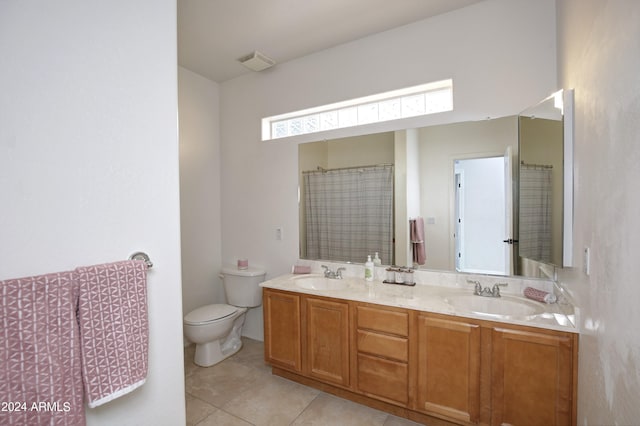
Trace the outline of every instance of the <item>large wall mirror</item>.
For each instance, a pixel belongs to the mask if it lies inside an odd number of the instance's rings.
[[[511,116],[496,119],[431,126],[422,128],[299,144],[299,189],[300,257],[306,259],[363,263],[368,255],[378,252],[383,264],[412,265],[422,269],[505,275],[517,275],[525,273],[518,255],[518,204],[519,142],[520,116]],[[421,247],[425,256],[415,257]]]

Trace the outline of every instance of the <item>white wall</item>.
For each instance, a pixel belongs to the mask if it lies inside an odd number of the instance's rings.
[[[206,304],[227,302],[219,275],[222,267],[221,252],[221,225],[220,202],[221,193],[220,170],[219,105],[219,85],[180,66],[178,70],[180,162],[180,176],[182,271],[183,310],[185,314],[194,309]]]
[[[231,261],[244,255],[253,263],[264,266],[271,277],[287,272],[298,255],[297,144],[304,138],[264,142],[260,141],[260,119],[267,116],[446,78],[453,78],[455,111],[412,121],[413,128],[429,124],[512,115],[541,100],[556,89],[555,34],[555,0],[488,0],[464,9],[362,39],[276,66],[261,73],[249,74],[221,84],[221,127],[222,177],[222,241],[223,261]],[[262,330],[261,318],[248,318],[249,329]],[[347,136],[349,131],[313,136],[318,139]],[[371,133],[370,129],[395,130],[392,125],[350,130]],[[275,229],[283,226],[284,240],[275,240]]]
[[[638,266],[640,233],[640,192],[637,187],[640,180],[640,61],[640,1],[558,0],[558,49],[559,77],[562,87],[575,88],[575,184],[574,268],[562,271],[559,279],[572,291],[581,309],[579,324],[581,328],[579,360],[578,424],[591,425],[615,424],[626,425],[637,424],[640,417],[640,323]],[[590,276],[584,275],[582,251],[586,246],[591,248]]]
[[[87,410],[88,425],[184,425],[184,386],[182,344],[177,119],[176,4],[171,0],[111,1],[81,1],[31,2],[8,0],[0,2],[0,197],[0,279],[67,270],[76,266],[122,260],[135,250],[147,251],[155,265],[149,274],[150,359],[147,383],[132,393],[96,409]]]

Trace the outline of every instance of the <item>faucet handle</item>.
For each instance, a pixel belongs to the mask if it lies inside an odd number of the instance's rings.
[[[501,297],[500,292],[500,288],[498,287],[504,287],[508,286],[508,283],[495,283],[492,289],[492,293],[493,297]]]
[[[344,271],[347,269],[343,267],[338,267],[335,274],[337,279],[342,279],[342,271]]]
[[[471,284],[475,286],[474,291],[474,295],[480,295],[482,291],[482,287],[479,281],[475,280],[469,280],[468,278],[467,283],[470,284]]]
[[[329,276],[331,273],[331,271],[329,267],[325,265],[321,265],[321,269],[322,267],[324,270],[324,277],[329,277]]]

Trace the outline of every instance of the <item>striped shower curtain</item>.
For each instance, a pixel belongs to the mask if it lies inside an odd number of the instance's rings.
[[[349,261],[361,263],[366,261],[368,255],[373,255],[377,251],[384,264],[391,264],[393,245],[393,165],[304,172],[306,233],[306,256],[310,259]]]
[[[520,170],[520,191],[519,256],[547,263],[552,261],[551,254],[552,246],[551,237],[552,233],[551,228],[552,170],[549,166],[534,166],[522,164]]]

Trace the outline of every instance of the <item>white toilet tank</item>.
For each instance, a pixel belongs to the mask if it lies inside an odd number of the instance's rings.
[[[225,266],[222,270],[222,277],[228,304],[239,307],[256,307],[262,305],[262,290],[258,285],[264,281],[266,273],[264,270],[253,267],[246,269],[239,269],[234,266]]]

